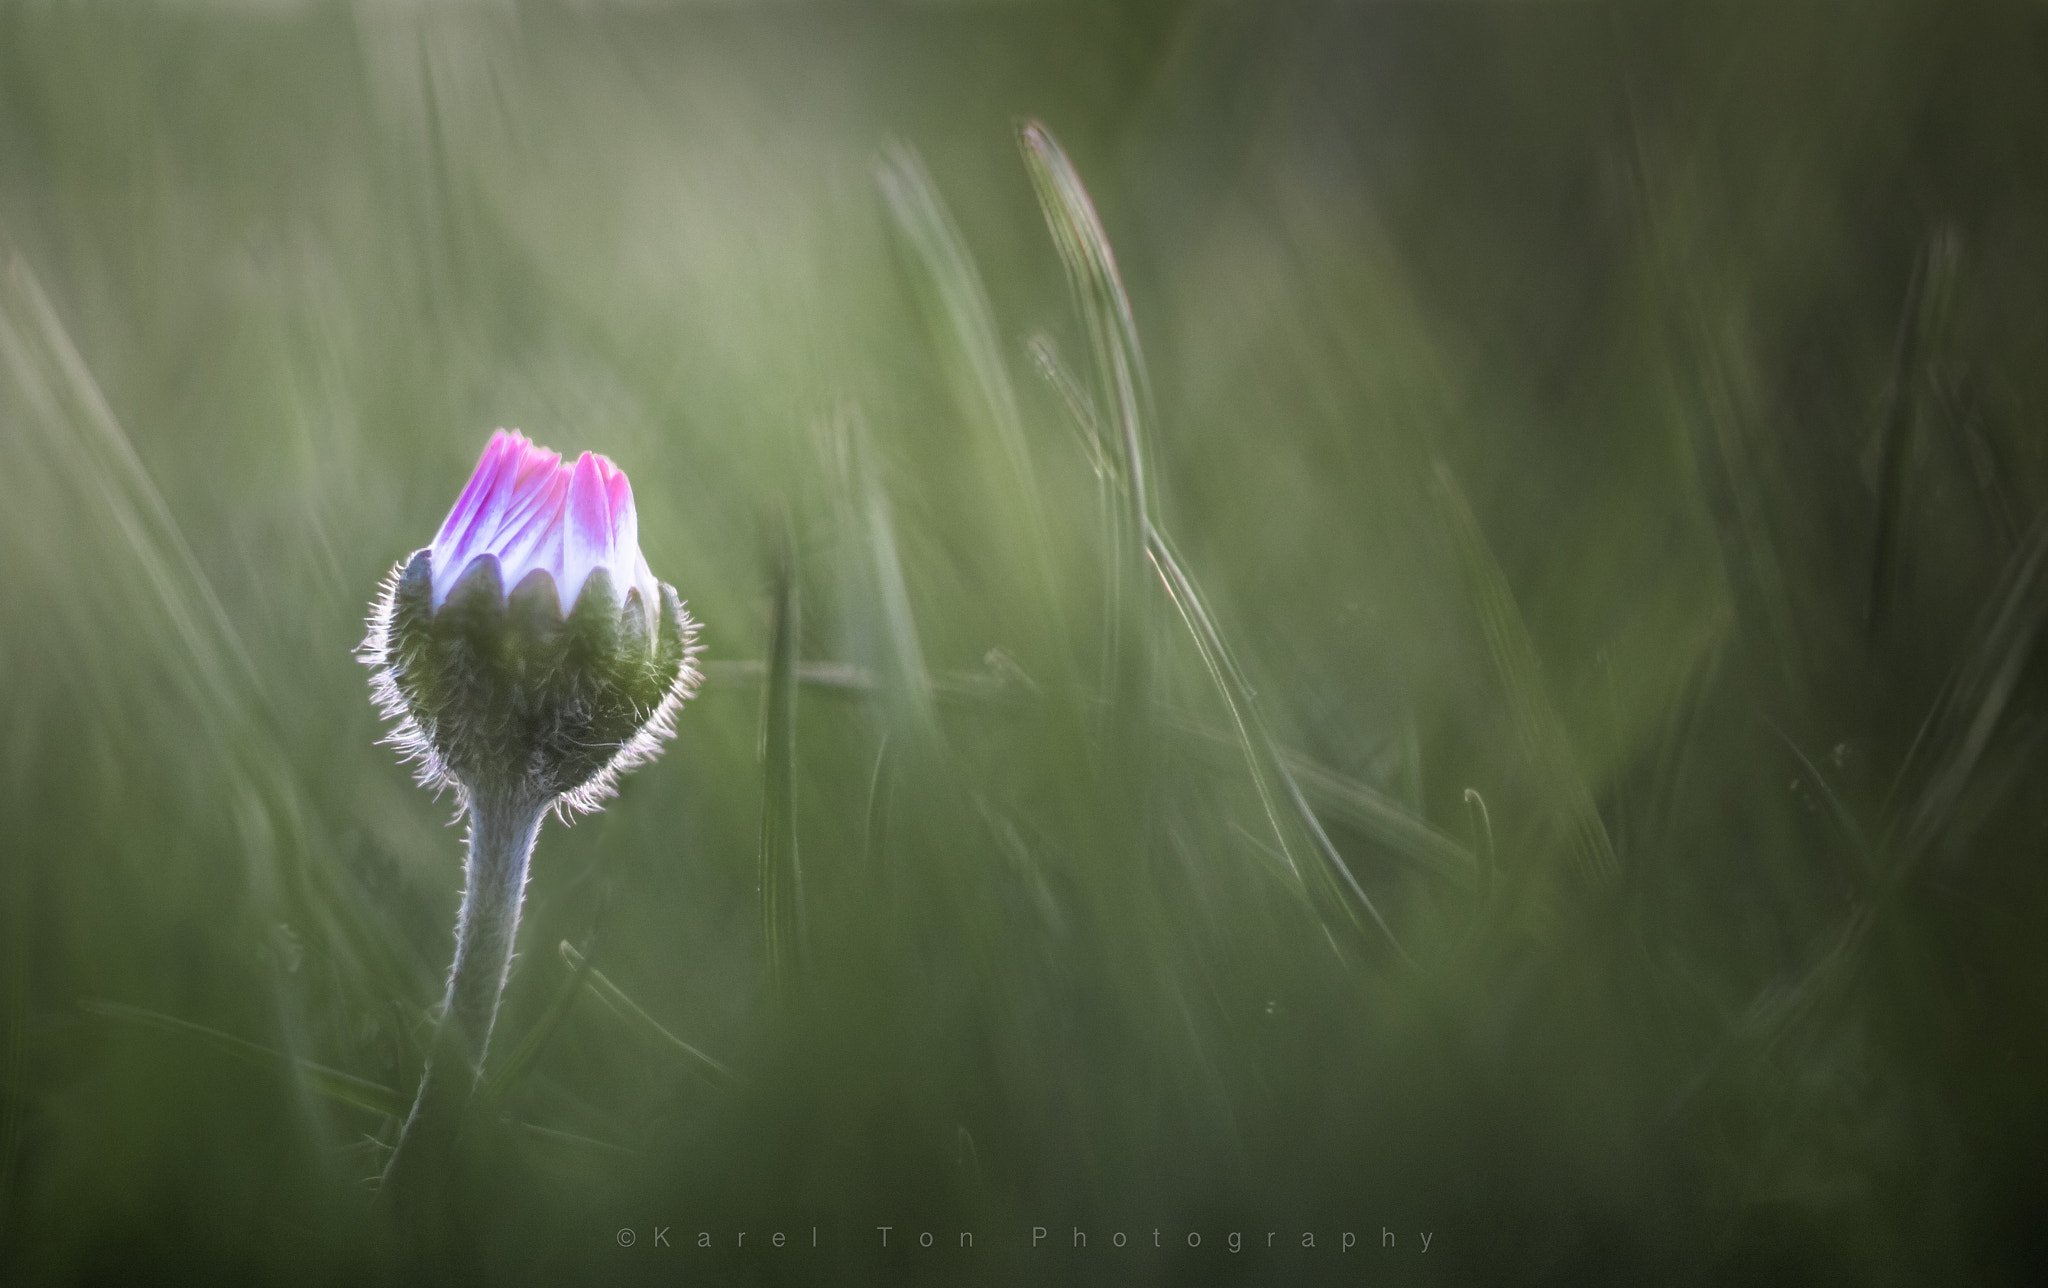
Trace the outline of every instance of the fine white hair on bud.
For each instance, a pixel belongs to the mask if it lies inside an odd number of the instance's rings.
[[[620,774],[657,756],[699,681],[697,629],[673,587],[654,578],[638,545],[637,514],[627,476],[604,457],[586,453],[570,466],[516,432],[499,430],[431,545],[406,557],[388,575],[373,604],[359,658],[371,668],[372,698],[393,727],[384,740],[415,766],[422,786],[454,789],[463,808],[480,792],[550,803],[563,812],[590,812],[615,793]]]

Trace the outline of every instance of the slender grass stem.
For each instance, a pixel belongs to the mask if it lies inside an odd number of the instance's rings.
[[[771,983],[779,999],[787,1001],[797,985],[802,968],[804,918],[802,880],[796,833],[796,711],[798,686],[794,675],[801,631],[801,611],[795,579],[793,545],[785,531],[775,574],[767,682],[764,688],[762,732],[763,788],[759,859],[764,943]]]

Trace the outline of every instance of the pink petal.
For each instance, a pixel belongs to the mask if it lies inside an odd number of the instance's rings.
[[[438,608],[468,563],[478,554],[485,552],[498,525],[507,482],[516,464],[517,443],[524,441],[501,430],[493,435],[471,479],[431,547],[430,559],[434,606]]]
[[[577,461],[569,490],[567,519],[563,527],[563,565],[562,592],[565,611],[573,604],[592,570],[599,567],[610,568],[613,562],[614,532],[609,500],[596,457],[585,452]]]
[[[515,436],[515,454],[509,479],[497,511],[495,528],[488,536],[484,549],[498,556],[506,588],[515,587],[528,571],[545,560],[547,529],[560,505],[558,477],[562,472],[558,454],[533,445],[521,436]]]
[[[660,585],[651,572],[639,547],[637,509],[627,475],[606,457],[598,456],[597,461],[605,480],[612,522],[612,560],[610,569],[622,600],[630,589],[639,589],[650,635],[656,631],[660,609]]]
[[[637,547],[637,515],[630,485],[625,474],[604,456],[594,458],[603,482],[610,524],[609,540],[614,561],[628,557],[628,552]]]
[[[459,540],[460,534],[471,528],[488,495],[492,490],[499,464],[504,454],[503,432],[499,431],[489,442],[462,493],[444,521],[434,541],[436,547],[451,546]]]
[[[558,594],[563,592],[563,573],[561,556],[563,516],[569,488],[568,470],[559,467],[537,481],[508,516],[497,545],[508,588],[517,584],[527,573],[537,568],[546,570],[555,581]]]
[[[500,430],[492,435],[471,477],[439,531],[432,546],[433,602],[437,609],[472,561],[484,554],[496,555],[507,592],[537,568],[550,573],[564,612],[570,611],[595,568],[606,567],[621,598],[638,588],[652,629],[658,619],[660,590],[638,546],[637,511],[627,475],[605,456],[585,452],[570,466],[553,451],[535,445],[517,431]]]
[[[541,477],[559,468],[561,462],[557,452],[537,447],[521,437],[516,440],[520,450],[518,481],[521,486],[527,486],[529,479]]]

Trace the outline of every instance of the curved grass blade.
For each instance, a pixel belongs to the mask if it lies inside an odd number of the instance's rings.
[[[563,939],[558,946],[558,951],[568,967],[579,975],[590,991],[612,1011],[654,1039],[680,1052],[692,1062],[692,1066],[720,1085],[731,1087],[738,1084],[738,1078],[730,1068],[669,1031],[621,990],[567,941]]]
[[[1368,784],[1337,773],[1304,754],[1285,746],[1276,746],[1277,758],[1296,782],[1312,810],[1335,818],[1362,832],[1423,871],[1469,888],[1476,883],[1482,865],[1473,851],[1454,838],[1443,833],[1399,801]],[[1221,730],[1188,721],[1175,721],[1176,730],[1241,756],[1242,744],[1237,732]]]
[[[1506,580],[1470,508],[1447,465],[1437,463],[1438,496],[1480,621],[1486,646],[1507,701],[1511,720],[1524,757],[1538,777],[1562,828],[1568,855],[1582,876],[1603,881],[1619,875],[1619,863],[1604,824],[1578,768],[1544,682],[1526,626]]]
[[[588,966],[587,958],[583,967],[575,970],[552,999],[540,1018],[532,1025],[512,1054],[488,1073],[483,1089],[483,1097],[490,1102],[501,1099],[503,1095],[546,1046],[568,1013],[576,997],[585,983]]]
[[[40,414],[23,419],[40,440],[37,444],[79,494],[96,499],[179,644],[187,678],[205,701],[222,710],[240,710],[249,697],[261,693],[259,674],[191,548],[80,353],[26,262],[0,241],[0,356],[11,379]]]
[[[875,176],[896,226],[923,269],[978,394],[985,403],[1000,442],[1029,498],[1036,504],[1035,481],[1014,392],[1004,364],[987,294],[963,239],[916,152],[900,142],[889,146]]]
[[[1493,831],[1489,811],[1482,795],[1476,788],[1467,787],[1462,794],[1472,822],[1475,851],[1478,859],[1479,887],[1483,895],[1491,892],[1494,878],[1495,848]]]
[[[337,1101],[383,1115],[401,1119],[409,1107],[409,1099],[393,1088],[278,1051],[215,1028],[144,1008],[108,1001],[91,1000],[80,1003],[82,1009],[98,1016],[203,1038],[220,1050],[253,1065],[291,1072],[309,1089]]]
[[[124,600],[178,662],[170,672],[222,767],[227,810],[236,824],[249,892],[266,909],[265,918],[315,929],[322,949],[354,972],[399,978],[405,953],[387,927],[361,915],[345,872],[309,818],[314,811],[284,752],[263,681],[204,569],[66,326],[30,266],[0,231],[0,396],[13,395],[0,410],[0,444],[12,463],[0,477],[0,510],[15,510],[31,485],[47,485],[70,521],[61,536],[93,544]],[[82,597],[68,592],[53,599],[77,645],[90,650],[111,637]]]
[[[1121,476],[1129,548],[1142,554],[1153,567],[1189,632],[1231,719],[1264,812],[1299,887],[1305,892],[1303,867],[1295,858],[1282,808],[1304,832],[1324,862],[1316,871],[1340,886],[1339,901],[1354,921],[1361,908],[1405,962],[1411,959],[1324,830],[1266,726],[1198,588],[1175,555],[1156,519],[1143,431],[1153,406],[1134,316],[1107,237],[1094,205],[1069,159],[1048,130],[1036,121],[1024,123],[1019,133],[1028,172],[1081,312],[1121,448]],[[1150,698],[1152,630],[1150,614],[1141,610],[1141,694]]]
[[[1273,789],[1275,781],[1298,826],[1302,826],[1325,864],[1316,871],[1335,880],[1351,898],[1338,900],[1356,922],[1355,901],[1404,962],[1414,962],[1330,839],[1281,754],[1251,696],[1250,689],[1216,627],[1200,593],[1159,532],[1153,528],[1147,553],[1194,640],[1198,651],[1232,718],[1256,791],[1289,868],[1299,882],[1303,875],[1301,865],[1296,861]]]
[[[897,229],[923,271],[924,295],[934,329],[949,337],[958,397],[964,407],[981,411],[1012,477],[1004,493],[1015,498],[1029,542],[1031,570],[1058,637],[1065,638],[1057,624],[1063,603],[1051,565],[1049,530],[1027,439],[987,292],[963,237],[916,152],[901,142],[889,146],[875,177]]]
[[[1116,492],[1123,502],[1107,556],[1111,608],[1106,623],[1105,653],[1113,662],[1104,676],[1109,713],[1118,711],[1121,696],[1133,696],[1141,713],[1150,707],[1157,633],[1156,618],[1144,596],[1126,593],[1142,581],[1143,572],[1126,570],[1145,556],[1152,522],[1147,451],[1142,438],[1152,403],[1133,315],[1105,232],[1089,195],[1063,150],[1041,123],[1028,121],[1020,129],[1020,143],[1028,172],[1084,325],[1108,415],[1104,423],[1091,414],[1081,424],[1101,450],[1090,452],[1095,464],[1115,464]],[[1089,405],[1083,397],[1070,402],[1076,408]],[[1061,382],[1078,392],[1079,386],[1069,380]],[[1112,434],[1118,443],[1107,451]]]
[[[1100,420],[1093,400],[1065,363],[1051,337],[1041,333],[1032,336],[1027,342],[1027,349],[1043,379],[1054,391],[1069,414],[1092,473],[1111,488],[1120,487],[1119,475],[1111,453],[1104,443]]]
[[[1134,318],[1109,242],[1092,201],[1063,149],[1041,123],[1031,120],[1020,128],[1020,139],[1030,178],[1075,294],[1121,443],[1131,523],[1142,533],[1150,520],[1150,491],[1141,431],[1151,412],[1151,397]]]
[[[1303,754],[1283,746],[1277,749],[1278,759],[1316,809],[1335,816],[1428,871],[1466,886],[1474,885],[1484,867],[1473,851],[1438,829],[1403,804],[1367,784],[1335,773]]]
[[[1901,775],[1925,766],[1923,784],[1903,824],[1896,880],[1945,838],[1952,844],[1956,809],[1976,775],[2002,722],[2048,619],[2048,517],[2038,521],[2008,561],[1979,628],[1919,732]]]

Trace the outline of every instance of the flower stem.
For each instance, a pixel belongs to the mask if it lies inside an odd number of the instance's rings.
[[[456,925],[455,947],[441,1019],[422,1071],[417,1096],[383,1176],[383,1192],[401,1207],[440,1187],[452,1158],[463,1115],[481,1075],[492,1027],[509,976],[531,857],[541,819],[551,801],[525,793],[472,793],[465,889]]]

